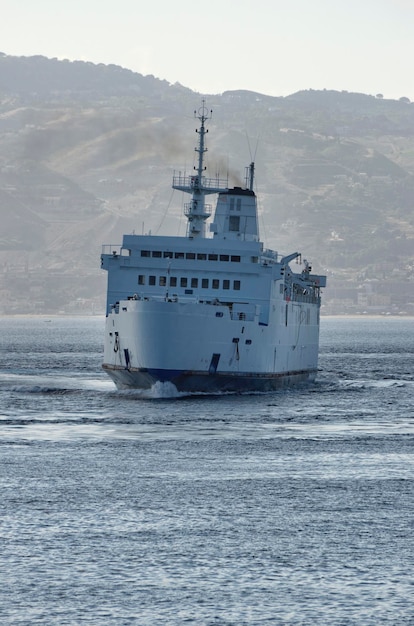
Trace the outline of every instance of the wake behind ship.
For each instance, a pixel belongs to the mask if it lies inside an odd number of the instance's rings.
[[[248,169],[245,187],[229,188],[226,180],[206,178],[204,165],[206,124],[211,116],[204,103],[194,116],[199,120],[197,153],[198,162],[192,175],[173,175],[173,188],[189,194],[192,200],[183,207],[188,221],[186,236],[124,235],[122,245],[102,247],[101,265],[108,273],[106,320],[103,367],[119,388],[149,389],[158,381],[171,383],[180,391],[194,392],[243,391],[267,391],[300,382],[314,380],[317,372],[321,297],[320,291],[326,284],[326,277],[312,274],[310,264],[297,252],[285,255],[264,248],[259,236],[256,196],[254,192],[254,163]],[[217,195],[215,213],[207,236],[206,224],[212,213],[211,206],[204,200],[211,194]],[[300,271],[294,272],[289,265],[293,260],[301,262]]]

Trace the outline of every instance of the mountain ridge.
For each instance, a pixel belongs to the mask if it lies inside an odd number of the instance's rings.
[[[123,232],[186,233],[181,198],[172,196],[170,186],[173,169],[191,169],[195,143],[192,113],[203,96],[214,110],[208,138],[208,167],[212,174],[227,174],[231,184],[240,184],[253,144],[257,153],[257,188],[267,245],[286,252],[299,247],[319,271],[328,273],[329,285],[324,295],[325,312],[413,312],[414,188],[414,108],[406,97],[396,101],[364,94],[331,91],[306,90],[281,98],[246,90],[229,91],[207,97],[151,76],[146,77],[117,66],[32,57],[10,57],[1,53],[0,60],[0,209],[3,220],[0,232],[0,286],[4,313],[103,311],[106,280],[98,266],[101,243],[120,243]]]

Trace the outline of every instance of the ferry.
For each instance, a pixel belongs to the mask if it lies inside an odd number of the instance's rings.
[[[172,188],[190,195],[191,200],[183,205],[188,227],[185,236],[161,236],[125,234],[121,245],[103,245],[101,267],[107,271],[107,296],[103,367],[119,389],[150,389],[157,383],[170,383],[180,392],[203,393],[269,391],[299,383],[315,380],[318,365],[321,289],[326,286],[326,277],[312,273],[311,264],[297,252],[282,254],[265,248],[259,237],[257,199],[254,189],[255,167],[253,162],[246,169],[244,187],[229,187],[227,179],[207,178],[205,164],[207,123],[213,115],[204,102],[194,116],[199,121],[196,164],[192,173],[173,173]],[[208,222],[213,213],[212,206],[205,200],[214,195],[216,199],[213,219]]]

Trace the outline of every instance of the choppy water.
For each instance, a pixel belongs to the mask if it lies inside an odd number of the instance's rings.
[[[100,369],[104,320],[96,318],[1,318],[0,323],[0,625],[173,625],[345,625],[414,624],[414,401],[414,319],[322,318],[320,373],[316,385],[264,395],[163,397],[172,391],[160,386],[151,393],[118,392]]]

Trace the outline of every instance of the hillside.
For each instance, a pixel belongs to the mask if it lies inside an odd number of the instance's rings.
[[[100,269],[101,243],[120,243],[123,232],[185,234],[181,194],[171,191],[172,170],[192,169],[196,139],[192,111],[199,106],[201,96],[180,85],[174,85],[118,67],[35,57],[12,57],[0,54],[0,284],[2,313],[103,312],[106,279]],[[308,90],[281,99],[242,90],[207,96],[207,105],[215,110],[208,134],[208,168],[211,175],[229,176],[230,184],[241,183],[245,166],[255,157],[261,226],[266,245],[285,253],[298,249],[312,261],[315,271],[327,272],[330,281],[324,297],[325,313],[368,312],[414,313],[414,106],[405,98],[395,101],[362,94]]]

